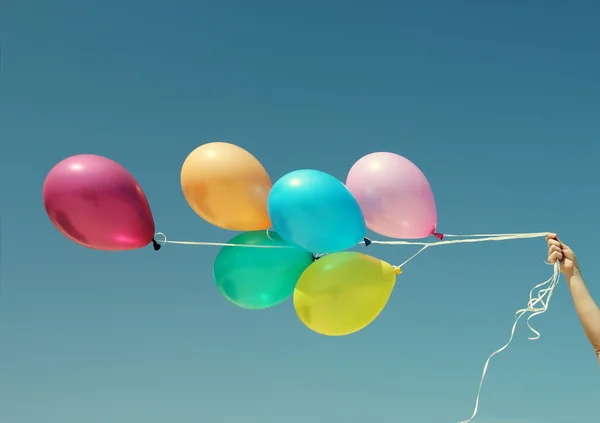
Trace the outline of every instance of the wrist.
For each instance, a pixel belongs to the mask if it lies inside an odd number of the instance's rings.
[[[574,268],[564,272],[563,273],[568,283],[570,283],[573,279],[580,278],[581,278],[581,273],[579,268],[578,267],[574,267]]]

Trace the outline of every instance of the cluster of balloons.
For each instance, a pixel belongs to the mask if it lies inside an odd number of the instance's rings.
[[[315,170],[297,170],[285,175],[273,184],[266,170],[254,156],[239,146],[222,142],[203,144],[188,155],[181,169],[181,185],[186,201],[201,218],[220,228],[240,232],[218,253],[214,265],[214,277],[220,293],[237,306],[254,310],[272,307],[292,297],[298,317],[309,328],[318,333],[331,336],[349,335],[369,325],[384,308],[393,289],[399,269],[378,259],[362,253],[346,251],[362,242],[368,229],[383,236],[408,239],[424,238],[435,234],[437,222],[435,202],[429,182],[414,163],[394,153],[372,153],[358,160],[351,168],[345,183],[326,173]],[[109,159],[94,155],[79,155],[62,160],[49,173],[43,186],[43,202],[51,221],[66,237],[86,247],[104,250],[127,250],[141,248],[153,242],[156,250],[160,247],[154,239],[155,225],[146,196],[134,177],[124,167]]]

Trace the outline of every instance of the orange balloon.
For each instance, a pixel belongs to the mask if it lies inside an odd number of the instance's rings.
[[[203,145],[191,152],[184,162],[181,172],[181,182],[183,193],[188,203],[195,212],[206,221],[218,227],[238,231],[266,230],[271,226],[267,206],[267,202],[272,183],[265,169],[255,157],[240,147],[226,142],[216,142]]]

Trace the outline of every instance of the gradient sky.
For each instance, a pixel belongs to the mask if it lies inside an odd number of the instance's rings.
[[[514,311],[526,305],[529,288],[550,276],[543,239],[442,247],[428,250],[406,266],[386,310],[370,328],[347,338],[326,338],[310,332],[297,320],[291,302],[262,313],[238,309],[219,296],[211,275],[217,248],[170,245],[155,254],[151,249],[111,254],[85,249],[63,238],[46,217],[40,195],[45,175],[59,160],[74,154],[95,153],[117,160],[134,174],[148,195],[157,225],[170,239],[226,241],[234,234],[211,227],[193,212],[182,196],[178,173],[187,154],[204,142],[226,140],[246,148],[261,160],[274,180],[297,168],[316,168],[344,179],[353,162],[372,151],[394,151],[414,161],[428,177],[436,196],[440,231],[450,233],[557,232],[577,253],[591,292],[600,300],[600,270],[593,266],[598,251],[600,99],[600,4],[595,1],[294,1],[149,1],[1,0],[0,171],[2,226],[2,288],[0,298],[0,421],[10,423],[335,423],[457,422],[470,416],[484,359],[507,340]],[[536,319],[543,338],[531,343],[523,325],[510,349],[491,362],[478,423],[565,423],[597,421],[600,392],[597,362],[577,320],[566,285],[560,283],[548,313]],[[370,247],[371,254],[398,265],[415,251],[413,247]]]

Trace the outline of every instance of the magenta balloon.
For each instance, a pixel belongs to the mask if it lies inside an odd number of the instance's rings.
[[[43,200],[46,211],[54,225],[68,238],[86,247],[102,250],[129,250],[141,248],[153,241],[155,227],[151,211],[145,195],[139,184],[127,170],[116,162],[101,156],[85,154],[70,157],[58,163],[47,175],[43,188]]]
[[[418,239],[427,237],[435,232],[437,223],[437,215],[434,197],[430,185],[425,176],[417,166],[407,159],[397,154],[382,152],[367,155],[356,162],[348,174],[346,185],[356,198],[361,206],[368,228],[381,235],[393,238]]]

